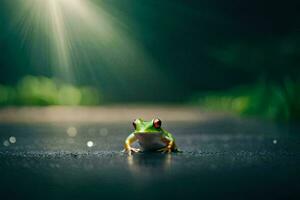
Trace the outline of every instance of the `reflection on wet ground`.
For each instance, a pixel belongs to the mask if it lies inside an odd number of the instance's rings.
[[[94,124],[80,123],[4,124],[0,125],[0,167],[1,173],[0,177],[1,199],[118,199],[122,198],[141,199],[212,199],[280,199],[297,198],[300,194],[299,175],[300,165],[300,136],[298,127],[286,127],[259,121],[226,118],[200,122],[172,122],[164,124],[165,128],[174,134],[182,153],[165,154],[155,153],[142,153],[129,156],[121,152],[124,140],[131,130],[131,123],[106,123]]]

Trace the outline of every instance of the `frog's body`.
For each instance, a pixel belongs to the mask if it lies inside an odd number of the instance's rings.
[[[136,119],[133,123],[135,129],[133,133],[130,134],[125,141],[125,150],[129,153],[133,152],[146,151],[154,151],[171,152],[178,151],[173,137],[172,134],[161,128],[161,121],[158,119],[154,119],[150,121],[145,121],[141,119]],[[131,144],[135,142],[138,142],[140,146],[141,149],[138,149],[131,147]]]
[[[145,133],[141,133],[139,134],[135,134],[135,138],[136,137],[138,142],[140,146],[142,151],[150,151],[160,149],[166,146],[166,145],[161,139],[162,135],[161,133],[153,134]]]

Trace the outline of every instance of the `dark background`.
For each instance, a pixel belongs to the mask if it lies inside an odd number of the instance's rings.
[[[211,90],[222,90],[241,85],[252,84],[262,80],[280,83],[286,79],[296,80],[299,76],[300,25],[299,2],[291,0],[281,1],[262,1],[258,0],[228,1],[214,0],[210,1],[180,0],[153,1],[149,0],[141,1],[133,0],[115,1],[100,1],[94,0],[93,2],[99,5],[118,20],[123,21],[125,25],[123,30],[142,46],[150,57],[155,61],[156,73],[163,74],[163,80],[155,76],[146,77],[138,71],[129,74],[119,73],[118,77],[108,73],[105,67],[99,68],[105,64],[98,55],[102,52],[90,53],[90,60],[92,71],[87,69],[84,63],[79,63],[80,72],[76,72],[76,81],[72,84],[81,85],[90,85],[101,89],[104,96],[111,101],[121,102],[128,101],[144,101],[148,102],[159,101],[176,102],[185,100],[196,92]],[[55,77],[49,65],[49,59],[45,54],[45,46],[41,45],[37,48],[39,53],[33,57],[31,53],[32,42],[28,39],[24,41],[18,29],[13,25],[11,17],[12,8],[8,6],[9,0],[2,0],[0,8],[0,83],[6,85],[14,85],[23,77],[27,75]],[[127,83],[125,89],[116,79],[121,79]],[[96,76],[96,81],[90,78],[92,73]],[[133,70],[129,65],[127,71]],[[124,18],[118,18],[121,13]],[[134,62],[130,65],[139,64]],[[16,5],[20,2],[16,1]]]

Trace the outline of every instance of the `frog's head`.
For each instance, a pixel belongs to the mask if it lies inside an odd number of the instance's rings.
[[[133,121],[133,123],[134,129],[135,129],[133,133],[136,134],[155,134],[160,133],[162,132],[161,125],[161,120],[156,118],[150,121],[145,121],[142,119],[137,119]]]

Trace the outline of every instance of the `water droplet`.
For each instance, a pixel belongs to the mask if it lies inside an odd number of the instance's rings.
[[[71,137],[75,137],[77,134],[77,129],[74,127],[69,127],[67,130],[67,134]]]
[[[9,142],[13,144],[16,143],[16,137],[12,136],[10,137],[9,138]]]
[[[94,145],[93,141],[88,141],[87,144],[88,147],[93,147]]]

